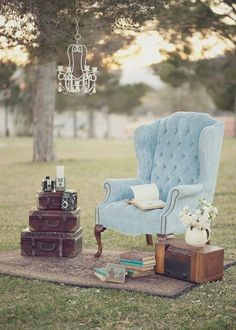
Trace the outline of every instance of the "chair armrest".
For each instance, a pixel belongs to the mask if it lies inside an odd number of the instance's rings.
[[[137,178],[133,179],[110,179],[104,182],[104,187],[106,191],[106,195],[104,200],[97,206],[99,207],[109,203],[125,199],[130,199],[134,196],[130,187],[132,185],[136,185],[141,184],[141,181]]]
[[[169,193],[171,193],[171,190],[177,190],[179,194],[179,198],[184,198],[182,197],[191,196],[200,193],[203,189],[203,185],[201,184],[195,184],[193,185],[184,185],[176,186],[171,189]],[[169,197],[169,194],[168,195]]]
[[[192,185],[183,185],[172,187],[168,193],[167,200],[164,208],[162,214],[164,216],[166,216],[171,213],[172,210],[174,209],[177,199],[180,199],[191,196],[196,195],[202,192],[203,190],[203,185],[201,184],[196,184]]]
[[[170,189],[168,194],[167,199],[165,206],[162,211],[161,216],[161,234],[176,233],[184,233],[184,228],[179,220],[179,213],[184,206],[189,206],[192,208],[194,208],[198,199],[202,197],[203,188],[203,184],[197,184],[193,185],[186,185],[176,186]],[[173,221],[169,221],[170,218]]]

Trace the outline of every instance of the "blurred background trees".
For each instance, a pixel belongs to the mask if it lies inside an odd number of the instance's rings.
[[[104,0],[97,2],[90,0],[73,1],[59,0],[30,0],[10,1],[2,0],[0,4],[0,44],[3,51],[15,51],[15,57],[2,56],[0,68],[1,100],[5,110],[5,134],[9,135],[8,122],[8,114],[13,112],[19,135],[33,135],[34,141],[33,161],[49,161],[55,158],[53,138],[54,116],[55,112],[70,112],[73,118],[73,136],[76,137],[83,124],[78,121],[77,112],[82,109],[88,113],[89,122],[88,137],[95,137],[96,112],[103,112],[108,132],[103,136],[109,136],[109,114],[148,114],[151,110],[154,116],[160,116],[164,111],[168,112],[198,109],[198,95],[204,95],[205,103],[202,104],[202,111],[211,111],[210,98],[216,110],[235,111],[236,90],[235,47],[236,6],[234,1],[204,0],[143,1],[139,0],[122,0],[118,1]],[[70,97],[56,93],[56,64],[63,64],[67,62],[66,51],[68,44],[74,41],[76,15],[79,14],[81,39],[89,49],[89,64],[99,67],[97,93],[91,96],[85,95]],[[142,46],[147,50],[146,57],[139,65],[150,69],[144,69],[137,80],[137,68],[134,64],[141,50],[137,43],[138,38],[142,38]],[[149,33],[151,30],[160,42],[156,50],[157,60],[154,59],[152,44]],[[19,53],[25,54],[24,67],[18,65],[15,59]],[[125,64],[129,63],[128,79],[122,82],[125,68]],[[150,83],[156,76],[161,78],[160,86]],[[124,61],[119,61],[120,52],[126,52]]]

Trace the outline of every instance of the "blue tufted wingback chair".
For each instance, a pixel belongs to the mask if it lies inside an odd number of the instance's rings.
[[[179,213],[184,206],[188,206],[194,211],[199,198],[205,198],[209,203],[213,201],[224,131],[224,124],[203,113],[187,112],[176,112],[149,125],[145,125],[135,129],[134,140],[138,165],[138,173],[136,179],[113,179],[105,181],[106,199],[96,207],[96,215],[95,234],[98,245],[97,257],[102,254],[101,232],[107,228],[111,228],[130,235],[147,234],[147,240],[153,234],[183,233],[185,229],[179,218]],[[160,199],[166,202],[164,209],[145,210],[145,211],[127,203],[127,199],[134,198],[130,186],[147,183],[156,183],[160,192]]]

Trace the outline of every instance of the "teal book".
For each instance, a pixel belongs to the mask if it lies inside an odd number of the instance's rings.
[[[134,260],[122,259],[120,259],[120,263],[124,265],[129,265],[141,267],[145,267],[155,265],[155,259],[153,260],[151,260],[147,262],[138,261]]]
[[[141,271],[133,270],[128,270],[128,276],[135,278],[137,277],[141,277],[154,274],[154,271],[153,270],[143,271],[145,272]]]
[[[107,268],[105,267],[101,267],[103,268],[95,268],[95,272],[103,276],[106,276],[107,274]]]
[[[129,265],[127,264],[133,265],[142,266],[145,264],[141,261],[132,260],[124,259],[120,259],[120,263],[122,264],[126,264]]]

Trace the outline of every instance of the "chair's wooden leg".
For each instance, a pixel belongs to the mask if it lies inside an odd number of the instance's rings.
[[[97,258],[101,256],[103,248],[102,246],[101,233],[105,231],[107,229],[101,225],[95,225],[94,230],[94,234],[97,242],[98,248],[98,250],[94,256]]]
[[[175,238],[174,237],[173,233],[169,233],[171,234],[157,234],[157,240],[159,241],[163,241],[167,240],[171,238]]]
[[[207,229],[206,228],[207,236],[208,240],[206,244],[209,245],[210,245],[210,231]]]
[[[146,239],[147,245],[148,245],[151,246],[149,245],[153,246],[153,240],[152,235],[148,234],[146,234]]]

